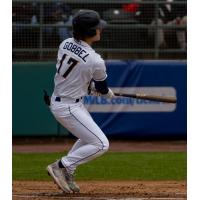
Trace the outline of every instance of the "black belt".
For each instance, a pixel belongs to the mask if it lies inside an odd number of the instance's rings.
[[[56,96],[55,101],[60,102],[61,102],[61,97],[57,97]],[[82,101],[82,97],[78,99],[75,99],[74,103],[78,103],[81,99]]]

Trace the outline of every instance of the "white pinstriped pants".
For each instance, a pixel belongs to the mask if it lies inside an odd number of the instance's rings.
[[[57,102],[52,99],[50,109],[57,121],[63,126],[70,131],[73,135],[77,137],[78,139],[66,156],[62,157],[61,161],[63,165],[67,168],[73,173],[78,165],[85,163],[101,155],[107,151],[109,147],[109,142],[108,140],[102,131],[94,121],[89,113],[81,102],[69,104]]]

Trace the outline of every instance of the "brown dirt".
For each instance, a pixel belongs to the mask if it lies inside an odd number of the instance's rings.
[[[130,199],[149,199],[153,200],[154,199],[186,199],[186,181],[105,181],[79,181],[78,183],[81,189],[81,193],[77,194],[64,194],[58,189],[56,185],[51,182],[47,181],[13,181],[13,200],[29,199],[30,200],[39,200],[62,199],[75,199],[79,200],[98,199],[104,200],[111,199]]]
[[[131,152],[171,152],[182,152],[187,150],[187,146],[186,141],[144,141],[124,140],[110,140],[110,146],[109,151]],[[67,139],[63,138],[62,140],[55,139],[49,140],[34,139],[34,140],[27,139],[19,140],[13,140],[13,152],[24,152],[28,153],[33,152],[61,152],[68,151],[72,146],[75,141],[75,140],[71,139]]]

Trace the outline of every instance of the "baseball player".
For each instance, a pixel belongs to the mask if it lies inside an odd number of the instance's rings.
[[[70,131],[73,135],[77,137],[78,139],[66,156],[64,156],[59,160],[47,166],[48,174],[53,178],[55,183],[66,193],[73,192],[79,192],[80,188],[74,180],[74,172],[79,165],[94,159],[103,154],[108,150],[109,146],[108,140],[102,131],[94,121],[91,116],[82,103],[83,97],[88,94],[88,88],[92,79],[94,82],[94,87],[91,88],[92,94],[101,95],[109,98],[113,98],[114,94],[110,88],[108,88],[106,81],[107,75],[104,61],[99,54],[96,53],[91,47],[93,43],[100,40],[101,32],[106,27],[106,22],[100,18],[99,14],[92,10],[81,10],[74,15],[72,23],[73,23],[73,37],[65,40],[60,44],[57,57],[57,62],[56,67],[57,71],[54,78],[55,87],[49,103],[50,109],[57,121]]]

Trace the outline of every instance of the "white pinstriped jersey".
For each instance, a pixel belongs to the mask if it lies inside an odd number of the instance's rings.
[[[96,53],[86,42],[82,41],[78,42],[73,38],[68,38],[61,43],[59,47],[57,58],[57,62],[56,67],[57,71],[54,78],[54,82],[55,86],[53,95],[61,97],[70,97],[76,99],[85,96],[87,93],[89,84],[92,78],[97,81],[101,81],[105,80],[107,76],[106,69],[104,61],[99,54]]]

